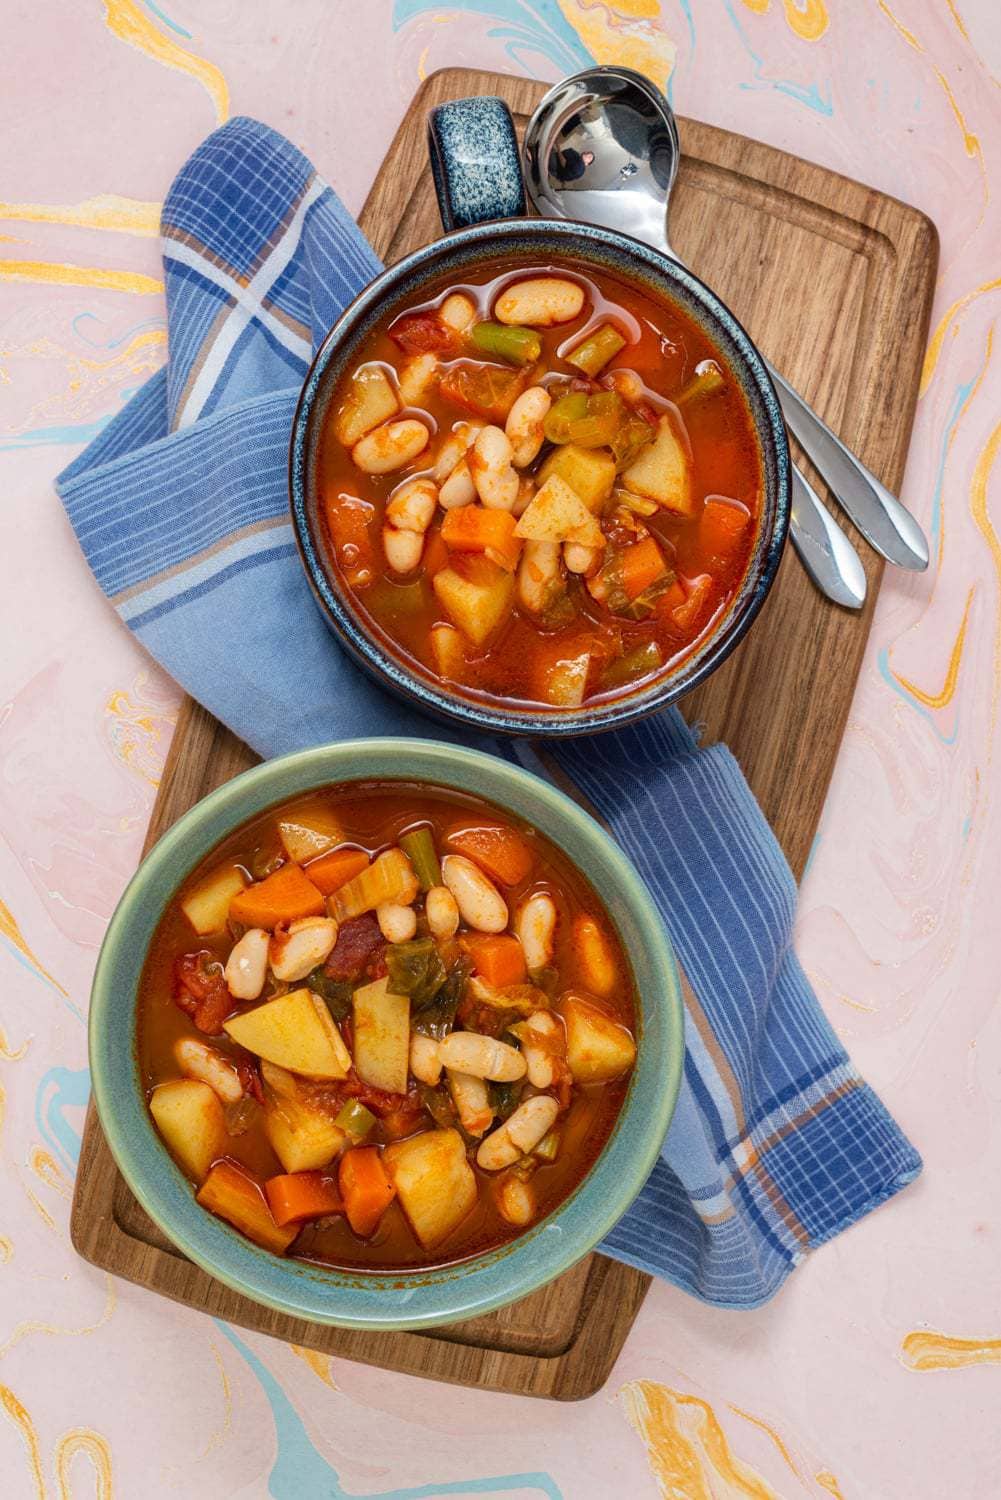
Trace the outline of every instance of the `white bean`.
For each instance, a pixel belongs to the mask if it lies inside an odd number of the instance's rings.
[[[518,496],[520,479],[512,464],[513,454],[512,444],[501,428],[491,425],[483,428],[477,437],[467,460],[470,472],[480,500],[488,508],[511,510]]]
[[[415,1032],[411,1034],[409,1063],[411,1074],[421,1082],[433,1087],[438,1084],[443,1066],[439,1053],[439,1045],[434,1039]]]
[[[589,546],[575,542],[566,542],[563,546],[563,559],[569,572],[578,575],[586,575],[600,562],[603,552],[602,548]]]
[[[382,536],[384,554],[391,570],[399,574],[406,574],[417,568],[423,555],[424,539],[423,534],[412,530],[402,530],[388,525],[383,527]]]
[[[524,949],[526,965],[530,973],[547,967],[553,959],[557,913],[552,897],[543,891],[530,896],[517,911],[514,927]]]
[[[451,1032],[439,1045],[440,1056],[447,1069],[498,1082],[512,1082],[526,1075],[526,1062],[518,1049],[499,1040],[474,1032]]]
[[[440,320],[455,332],[463,332],[472,322],[476,314],[476,306],[468,296],[462,293],[453,293],[446,298],[439,312]]]
[[[444,886],[436,886],[428,891],[425,900],[425,913],[431,934],[437,938],[448,938],[453,936],[458,928],[460,918],[458,905],[450,890]]]
[[[439,493],[439,502],[443,509],[447,510],[472,503],[476,498],[476,489],[467,459],[462,457],[441,486]]]
[[[551,1095],[539,1094],[521,1103],[508,1119],[485,1139],[478,1148],[476,1161],[484,1170],[494,1171],[509,1166],[521,1156],[532,1150],[551,1128],[559,1112],[558,1102]]]
[[[242,1098],[244,1090],[235,1065],[215,1048],[194,1038],[182,1037],[177,1040],[174,1047],[174,1057],[183,1074],[210,1086],[224,1104],[234,1104]]]
[[[481,1137],[493,1121],[493,1111],[490,1105],[487,1085],[485,1080],[458,1072],[447,1071],[448,1085],[463,1128],[472,1136]]]
[[[505,432],[513,447],[513,465],[519,469],[524,468],[533,461],[540,451],[544,438],[544,420],[551,406],[551,397],[543,386],[533,386],[524,391],[515,401],[510,410],[505,425]]]
[[[433,384],[438,373],[439,363],[436,357],[430,353],[415,354],[405,360],[399,371],[399,389],[405,406],[417,406],[424,398]]]
[[[258,998],[264,986],[267,971],[270,936],[266,930],[259,928],[250,928],[237,942],[231,951],[224,971],[227,984],[231,994],[237,999],[250,1000]]]
[[[483,424],[476,422],[460,422],[445,440],[439,449],[432,472],[435,482],[440,485],[448,478],[474,441]]]
[[[560,577],[560,544],[556,542],[530,541],[525,544],[519,565],[517,586],[519,602],[532,613],[541,613],[545,608],[550,596],[553,583]]]
[[[376,907],[376,916],[382,936],[390,943],[407,942],[415,936],[417,928],[417,916],[412,906],[391,902],[385,902]]]
[[[497,1204],[500,1214],[507,1222],[520,1227],[528,1226],[535,1217],[537,1212],[537,1202],[534,1188],[531,1183],[515,1175],[510,1174],[499,1182],[497,1193]]]
[[[556,1054],[565,1054],[565,1040],[559,1020],[550,1012],[538,1011],[516,1027],[526,1065],[528,1081],[534,1088],[545,1089],[551,1087],[557,1077]]]
[[[438,499],[438,488],[429,478],[421,477],[407,481],[395,491],[386,505],[385,520],[393,528],[424,534],[430,524],[436,510]]]
[[[384,424],[362,438],[352,449],[352,461],[365,474],[377,475],[391,472],[416,458],[427,445],[430,436],[428,427],[421,421],[410,418]]]
[[[504,324],[545,327],[570,321],[578,316],[584,305],[584,290],[577,283],[558,277],[535,277],[516,282],[505,288],[494,305],[494,317]]]
[[[338,933],[338,922],[332,918],[314,918],[301,919],[291,923],[286,933],[276,932],[272,937],[269,949],[270,964],[275,977],[282,981],[293,982],[303,978],[319,965],[325,961],[333,947]]]
[[[441,861],[443,881],[455,899],[462,919],[469,926],[480,932],[502,933],[508,925],[508,907],[503,897],[486,875],[470,859],[460,855],[448,855]]]

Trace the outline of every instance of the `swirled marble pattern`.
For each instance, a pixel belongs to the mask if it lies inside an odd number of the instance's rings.
[[[1001,1494],[996,1418],[1001,1405],[1001,1263],[997,1185],[1001,1118],[996,895],[1001,877],[998,730],[1001,689],[1001,354],[993,334],[1001,308],[1001,33],[996,0],[382,0],[353,5],[317,0],[56,0],[6,17],[5,154],[0,185],[0,452],[3,535],[0,653],[0,1485],[5,1500],[358,1496],[650,1497],[916,1500]],[[552,79],[593,59],[629,61],[667,87],[680,110],[802,154],[924,207],[942,230],[941,274],[904,497],[934,537],[929,574],[888,577],[800,908],[798,949],[836,1027],[925,1154],[926,1174],[906,1196],[821,1252],[767,1309],[739,1316],[704,1309],[665,1285],[654,1288],[605,1392],[569,1408],[430,1386],[251,1337],[106,1278],[76,1260],[68,1239],[69,1188],[87,1096],[85,1021],[89,977],[106,921],[138,855],[178,696],[117,623],[82,565],[50,479],[165,357],[156,208],[179,161],[229,110],[257,114],[295,137],[352,206],[358,206],[420,76],[458,62]]]

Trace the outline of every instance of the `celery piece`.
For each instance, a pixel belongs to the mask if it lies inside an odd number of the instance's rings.
[[[516,365],[525,365],[537,361],[541,354],[541,340],[534,330],[514,325],[506,325],[490,321],[482,321],[475,324],[470,335],[471,343],[483,353],[504,359]]]
[[[601,675],[600,684],[601,688],[614,688],[655,671],[662,665],[662,658],[660,649],[656,642],[649,641],[609,663]]]
[[[697,365],[694,374],[680,391],[672,398],[679,407],[691,402],[702,400],[721,391],[725,385],[725,377],[719,366],[713,360],[704,360]]]
[[[570,430],[573,423],[586,415],[588,396],[582,392],[573,392],[561,397],[553,403],[544,420],[544,434],[548,441],[559,444],[571,442]]]
[[[573,350],[566,358],[568,363],[574,366],[590,377],[596,376],[601,369],[625,347],[627,341],[611,323],[604,323]]]
[[[398,842],[411,861],[423,892],[442,884],[442,874],[431,830],[425,826],[410,831],[402,836]]]
[[[570,443],[586,449],[612,445],[626,421],[626,409],[621,397],[615,391],[599,391],[591,394],[575,392],[560,398],[550,409],[544,423],[545,436],[552,442],[560,444]]]
[[[534,1149],[533,1154],[539,1159],[544,1162],[550,1163],[556,1160],[559,1152],[561,1141],[561,1132],[554,1128],[547,1133]]]
[[[341,1129],[356,1143],[366,1138],[377,1122],[374,1114],[356,1098],[346,1102],[338,1114],[334,1122]]]

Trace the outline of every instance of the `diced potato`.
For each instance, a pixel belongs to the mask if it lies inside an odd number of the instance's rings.
[[[449,1236],[472,1209],[477,1199],[476,1179],[467,1159],[462,1138],[455,1129],[431,1130],[390,1145],[383,1154],[383,1162],[396,1188],[400,1203],[416,1235],[425,1249],[433,1249]]]
[[[367,433],[397,413],[400,408],[399,400],[383,368],[374,362],[358,366],[353,376],[348,394],[337,412],[334,425],[337,438],[346,447],[351,448]]]
[[[604,539],[599,523],[579,496],[559,475],[553,474],[541,486],[518,521],[515,534],[526,540],[563,543],[574,542],[590,547],[603,547]]]
[[[514,597],[515,580],[513,575],[486,558],[472,558],[465,563],[462,574],[451,566],[440,571],[433,578],[433,588],[440,603],[454,623],[475,646],[482,646],[511,612]]]
[[[226,1148],[227,1136],[223,1107],[215,1091],[206,1083],[189,1078],[160,1084],[154,1089],[150,1101],[150,1111],[161,1136],[187,1176],[200,1183],[204,1180],[213,1161],[223,1154]]]
[[[269,1141],[286,1172],[317,1170],[328,1165],[344,1146],[347,1136],[328,1114],[311,1106],[303,1096],[295,1077],[285,1070],[265,1061],[262,1065],[262,1074],[266,1087],[264,1114],[264,1127]]]
[[[690,460],[686,444],[676,431],[670,416],[666,414],[659,419],[657,436],[653,443],[644,447],[639,456],[621,476],[621,482],[631,492],[654,501],[675,513],[688,516],[694,512],[695,498],[693,491]]]
[[[615,955],[604,932],[592,916],[582,913],[575,918],[573,926],[573,949],[579,975],[584,986],[596,996],[607,996],[613,991],[619,978]]]
[[[351,1067],[351,1058],[340,1032],[323,1002],[309,988],[302,988],[271,1000],[224,1023],[224,1028],[232,1039],[252,1053],[291,1071],[308,1077],[324,1079],[344,1079]]]
[[[461,681],[465,665],[465,654],[463,636],[453,625],[439,624],[432,627],[430,634],[431,651],[436,673],[445,680]]]
[[[246,887],[248,881],[240,870],[231,865],[213,872],[200,881],[181,901],[181,907],[198,936],[204,936],[224,929],[228,920],[230,901]]]
[[[298,1232],[300,1225],[278,1226],[275,1222],[261,1185],[246,1168],[229,1159],[219,1162],[213,1167],[197,1196],[199,1203],[230,1223],[257,1244],[277,1254],[283,1254]]]
[[[632,1067],[636,1057],[636,1044],[628,1030],[594,1005],[574,995],[567,995],[561,1002],[559,1008],[565,1024],[567,1047],[567,1060],[575,1081],[584,1084],[603,1083],[617,1077]]]
[[[616,472],[615,460],[605,448],[585,449],[572,444],[557,445],[539,469],[539,479],[543,484],[554,474],[563,480],[593,513],[598,511],[609,497],[615,484]]]
[[[344,841],[344,835],[335,816],[324,808],[312,808],[300,815],[292,815],[281,819],[278,824],[279,837],[290,860],[301,864],[327,851]]]
[[[587,681],[591,658],[590,652],[585,650],[572,654],[565,654],[541,665],[541,691],[546,701],[555,706],[566,707],[577,707],[582,703]]]
[[[407,1090],[410,1039],[409,1022],[410,1001],[408,996],[392,994],[388,989],[388,979],[384,977],[355,991],[353,997],[353,1038],[355,1071],[365,1084],[391,1092],[405,1094]]]

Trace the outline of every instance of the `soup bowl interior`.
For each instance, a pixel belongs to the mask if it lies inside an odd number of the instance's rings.
[[[740,324],[714,294],[691,273],[633,239],[608,230],[544,220],[517,219],[465,228],[421,249],[382,274],[351,304],[320,347],[304,385],[294,419],[290,444],[289,487],[293,521],[301,556],[313,593],[329,626],[356,661],[381,684],[436,715],[480,730],[551,735],[578,734],[622,726],[670,703],[699,684],[731,653],[760,609],[776,573],[789,523],[789,458],[781,409],[761,357]],[[340,380],[356,364],[372,331],[427,296],[428,284],[461,283],[484,264],[501,262],[535,267],[548,264],[609,275],[631,284],[657,304],[675,303],[706,333],[746,399],[756,436],[761,508],[749,563],[722,618],[676,666],[613,698],[558,710],[467,694],[403,655],[377,626],[361,618],[329,563],[321,513],[319,471],[321,432]]]
[[[555,787],[493,756],[429,742],[384,739],[349,742],[295,753],[248,771],[198,803],[155,845],[128,886],[109,926],[97,965],[90,1009],[90,1057],[96,1105],[107,1140],[126,1181],[145,1210],[186,1256],[226,1285],[272,1308],[316,1322],[369,1329],[423,1328],[476,1316],[526,1295],[561,1273],[595,1246],[627,1209],[653,1167],[674,1109],[681,1075],[683,1040],[680,986],[673,954],[651,897],[627,859],[593,819]],[[449,1265],[379,1274],[339,1270],[273,1255],[258,1247],[196,1203],[191,1184],[177,1167],[152,1124],[144,1093],[137,1047],[137,995],[147,954],[163,912],[186,877],[222,840],[247,820],[286,800],[331,785],[384,779],[423,784],[482,797],[530,824],[568,856],[600,895],[633,967],[638,1005],[638,1056],[622,1107],[602,1153],[574,1191],[546,1218],[500,1248]]]

